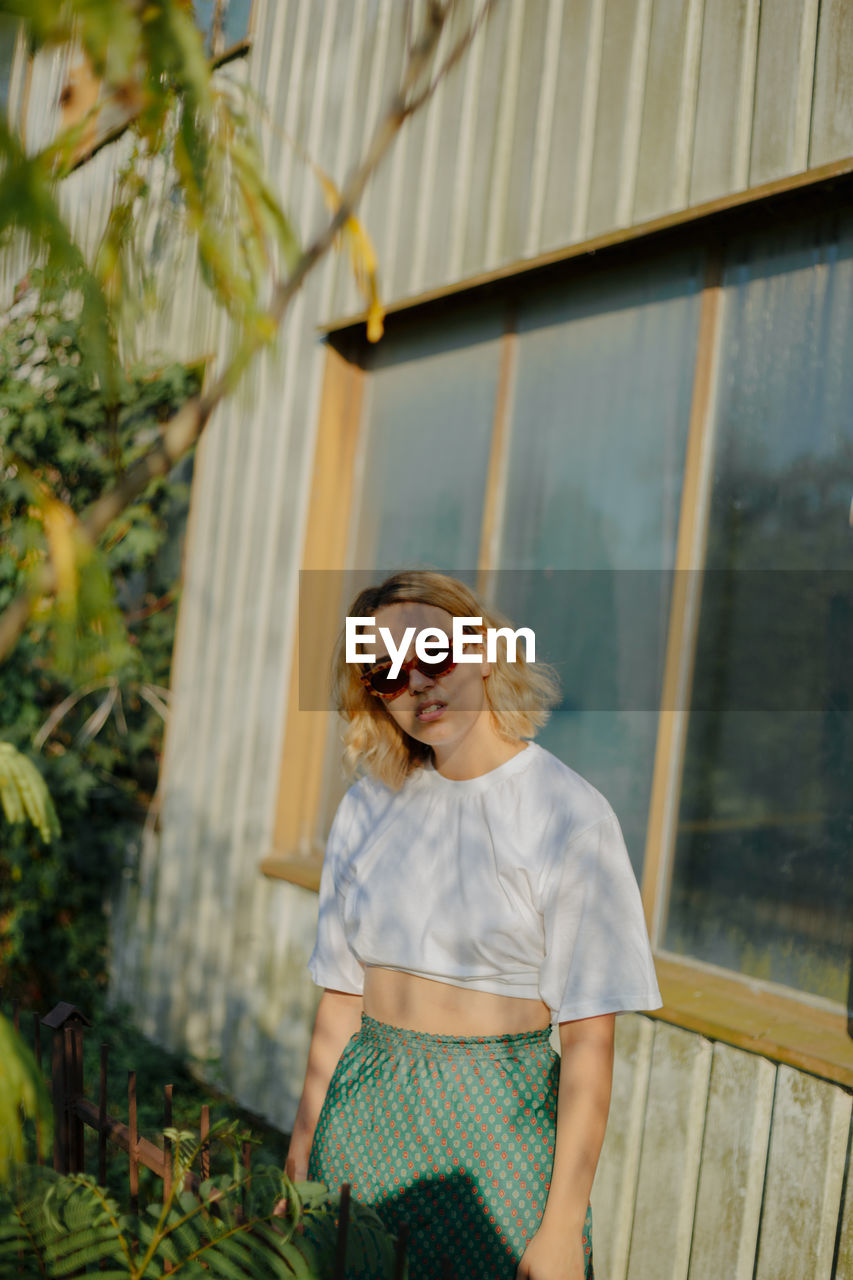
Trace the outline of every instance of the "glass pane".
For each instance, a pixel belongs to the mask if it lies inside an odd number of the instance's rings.
[[[565,699],[537,740],[603,790],[620,817],[636,871],[641,873],[658,715],[662,667],[695,359],[702,269],[699,256],[677,256],[596,272],[526,302],[520,313],[518,367],[500,567],[527,571],[498,575],[498,603],[516,624],[535,627],[538,657],[553,663],[560,673]]]
[[[850,526],[853,460],[853,221],[847,214],[733,246],[725,275],[725,313],[706,580],[703,595],[672,885],[665,939],[666,948],[837,1001],[845,1000],[853,936],[851,909],[853,826],[853,530]]]
[[[355,563],[358,569],[383,572],[402,567],[428,567],[458,572],[469,581],[477,565],[500,354],[501,316],[493,306],[452,318],[426,332],[384,339],[375,351],[368,377],[366,412],[367,425]]]

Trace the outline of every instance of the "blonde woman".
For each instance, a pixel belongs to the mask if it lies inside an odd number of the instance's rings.
[[[557,698],[551,673],[498,645],[495,662],[469,648],[476,661],[454,663],[452,650],[432,664],[417,658],[413,640],[395,677],[389,654],[428,627],[433,641],[451,640],[453,618],[481,617],[483,628],[506,626],[460,582],[437,572],[401,572],[357,596],[349,615],[373,618],[394,643],[377,640],[376,662],[347,664],[342,634],[336,655],[335,690],[344,725],[345,762],[362,774],[342,800],[330,834],[321,882],[317,939],[308,969],[323,989],[287,1163],[290,1177],[351,1184],[353,1196],[374,1206],[392,1230],[408,1223],[411,1280],[590,1280],[593,1274],[589,1195],[605,1131],[611,1086],[615,1013],[660,1007],[660,999],[638,891],[617,818],[596,788],[531,739]],[[558,1028],[560,1055],[549,1044],[552,1025]]]

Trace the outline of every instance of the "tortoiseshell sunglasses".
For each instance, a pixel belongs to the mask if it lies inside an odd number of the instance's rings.
[[[368,691],[386,701],[394,700],[409,687],[410,672],[416,668],[423,674],[432,678],[447,674],[456,667],[449,652],[432,662],[427,662],[417,656],[403,663],[397,675],[393,677],[389,674],[393,663],[390,657],[372,665],[363,667],[360,676],[360,681]]]

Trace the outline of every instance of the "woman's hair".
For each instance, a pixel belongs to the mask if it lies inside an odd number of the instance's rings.
[[[359,667],[345,660],[345,631],[337,639],[333,661],[333,699],[343,719],[344,766],[352,774],[361,768],[396,791],[408,775],[431,758],[433,749],[404,733],[388,713],[381,700],[362,686]],[[508,662],[506,637],[497,636],[496,659],[485,682],[486,699],[498,732],[509,741],[532,736],[547,720],[551,709],[559,700],[559,682],[553,669],[544,664],[529,665],[519,644],[514,662]],[[484,628],[506,627],[510,625],[499,613],[483,605],[466,585],[452,577],[432,570],[411,570],[394,573],[377,586],[362,590],[350,606],[347,616],[372,617],[381,607],[400,602],[417,602],[442,608],[453,617],[482,617]]]

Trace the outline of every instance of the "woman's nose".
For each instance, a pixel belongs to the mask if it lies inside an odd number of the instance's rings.
[[[435,679],[431,676],[422,672],[416,667],[409,672],[409,691],[413,696],[426,689],[433,687],[435,683]]]

